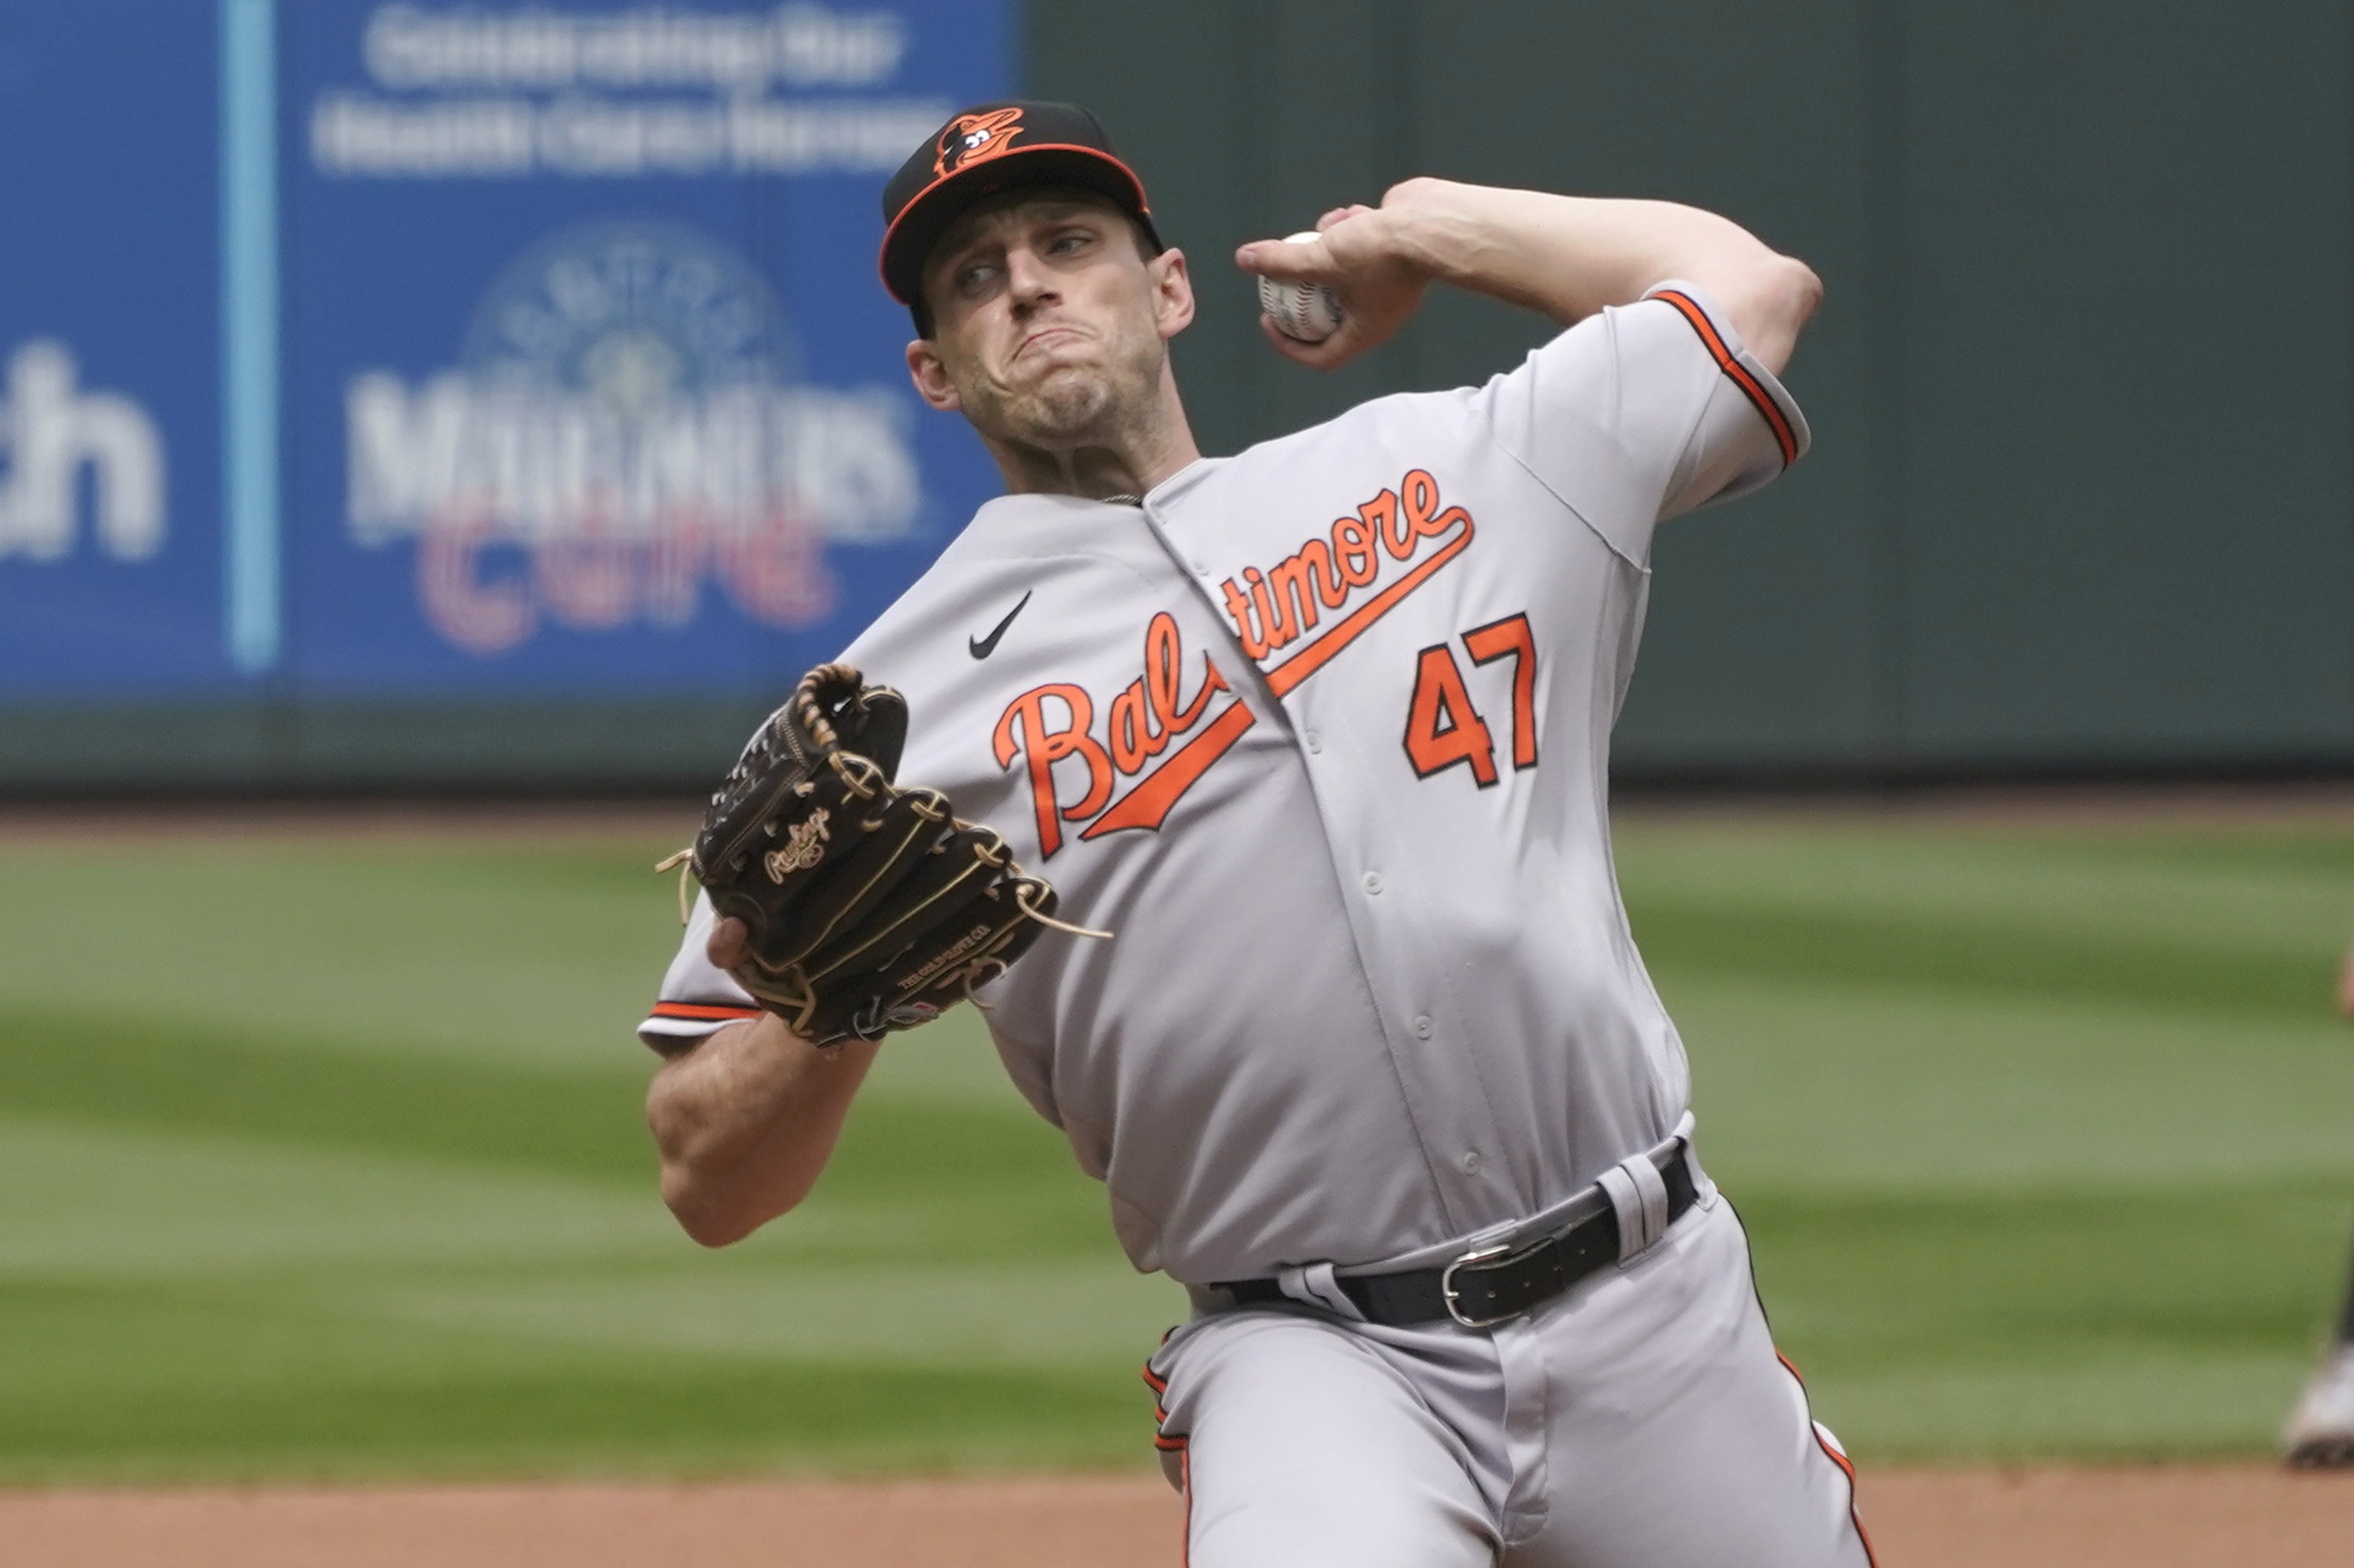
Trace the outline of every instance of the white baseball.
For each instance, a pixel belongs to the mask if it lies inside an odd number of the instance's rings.
[[[1258,295],[1262,313],[1286,336],[1304,343],[1318,343],[1331,336],[1340,326],[1344,316],[1341,300],[1333,290],[1325,285],[1278,281],[1261,275],[1258,280]],[[1310,242],[1320,237],[1316,231],[1304,231],[1285,236],[1287,243]]]

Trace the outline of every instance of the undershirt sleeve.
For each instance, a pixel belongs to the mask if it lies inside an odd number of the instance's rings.
[[[1533,352],[1523,365],[1480,390],[1496,439],[1627,560],[1646,564],[1653,528],[1666,517],[1747,494],[1769,482],[1806,452],[1811,438],[1802,412],[1776,378],[1748,353],[1708,296],[1694,285],[1670,279],[1630,305],[1605,309]]]
[[[698,894],[678,949],[665,972],[655,1005],[637,1031],[641,1041],[659,1053],[670,1056],[727,1024],[760,1016],[762,1010],[728,974],[709,963],[705,948],[716,918],[706,895]]]

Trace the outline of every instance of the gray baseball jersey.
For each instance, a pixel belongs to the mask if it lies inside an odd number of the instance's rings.
[[[1060,890],[1062,918],[1117,932],[1108,942],[1049,932],[985,995],[989,1027],[1014,1081],[1108,1189],[1117,1233],[1134,1263],[1197,1285],[1311,1262],[1418,1262],[1475,1233],[1542,1213],[1678,1127],[1689,1092],[1683,1049],[1636,955],[1616,890],[1605,811],[1607,740],[1633,667],[1658,520],[1762,486],[1806,450],[1804,417],[1696,288],[1674,282],[1568,330],[1482,387],[1381,398],[1304,432],[1183,469],[1133,506],[1042,495],[994,499],[844,657],[907,695],[913,724],[899,778],[943,789]],[[709,912],[699,908],[643,1033],[677,1038],[750,1013],[745,994],[703,959]]]

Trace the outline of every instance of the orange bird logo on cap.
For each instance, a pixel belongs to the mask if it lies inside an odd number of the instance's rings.
[[[944,177],[967,165],[983,161],[1010,151],[1013,139],[1021,133],[1023,112],[1018,106],[958,115],[942,131],[936,146],[935,176]]]

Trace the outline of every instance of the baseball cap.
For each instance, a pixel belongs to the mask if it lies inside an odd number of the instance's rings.
[[[878,259],[883,282],[893,297],[915,310],[920,330],[928,328],[921,295],[922,271],[932,248],[965,209],[991,194],[1022,185],[1071,186],[1103,194],[1140,223],[1156,251],[1164,247],[1153,227],[1142,183],[1117,154],[1095,114],[1076,104],[1030,100],[1011,100],[974,105],[956,115],[908,159],[884,187],[882,206],[887,228]]]

